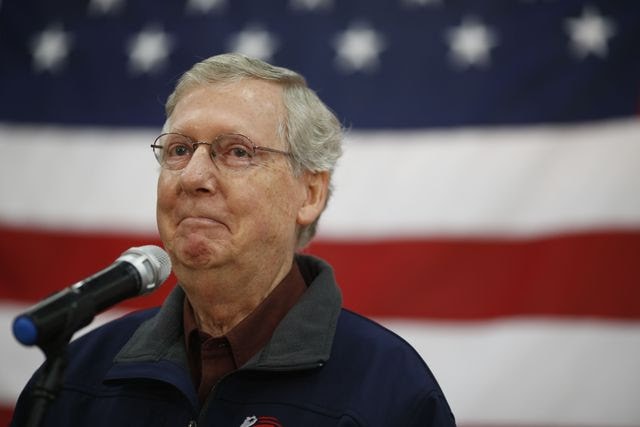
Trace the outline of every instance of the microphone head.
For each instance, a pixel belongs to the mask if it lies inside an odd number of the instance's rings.
[[[171,263],[168,254],[156,245],[129,248],[110,267],[47,298],[14,319],[13,332],[17,340],[25,345],[38,345],[46,351],[43,346],[48,346],[59,338],[70,338],[73,333],[90,322],[97,313],[126,298],[151,292],[161,285],[168,277],[171,271]],[[121,265],[126,262],[129,266]],[[130,267],[136,269],[134,273]]]
[[[151,292],[161,285],[168,277],[171,271],[171,262],[168,254],[158,246],[150,245],[138,247],[133,247],[124,252],[117,260],[127,262],[133,265],[137,270],[142,280],[142,285],[140,291],[140,295]]]

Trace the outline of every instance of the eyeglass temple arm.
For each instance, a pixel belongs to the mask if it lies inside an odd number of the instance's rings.
[[[254,148],[255,150],[264,151],[281,154],[289,156],[293,155],[292,154],[291,152],[284,151],[272,148],[259,146],[255,146]]]

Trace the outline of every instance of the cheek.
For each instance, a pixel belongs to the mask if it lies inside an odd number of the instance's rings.
[[[279,180],[263,188],[262,192],[255,197],[260,201],[259,206],[254,206],[254,214],[257,218],[256,221],[262,226],[278,232],[288,229],[295,228],[297,213],[300,203],[300,196],[296,190],[295,184],[288,180]]]
[[[157,202],[158,206],[166,207],[170,207],[174,205],[179,185],[179,176],[168,171],[162,170],[159,176],[157,186]]]
[[[157,190],[156,217],[159,231],[163,240],[169,231],[169,227],[171,223],[170,219],[175,203],[175,197],[171,180],[161,174],[158,181]]]

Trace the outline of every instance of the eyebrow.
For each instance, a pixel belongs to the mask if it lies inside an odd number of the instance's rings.
[[[212,133],[210,137],[206,138],[205,141],[209,141],[220,135],[236,134],[244,136],[254,142],[254,138],[250,136],[245,132],[228,128],[227,130],[223,130]],[[188,137],[195,141],[201,140],[192,136],[191,133],[179,128],[171,128],[164,133],[177,133]],[[209,132],[206,133],[209,134]]]

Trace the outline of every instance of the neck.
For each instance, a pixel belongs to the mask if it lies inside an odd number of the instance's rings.
[[[220,267],[204,270],[175,272],[193,309],[195,318],[199,329],[215,337],[225,335],[252,312],[288,274],[292,265],[293,257],[289,257],[288,261],[277,266],[264,266],[255,268],[227,267]]]

